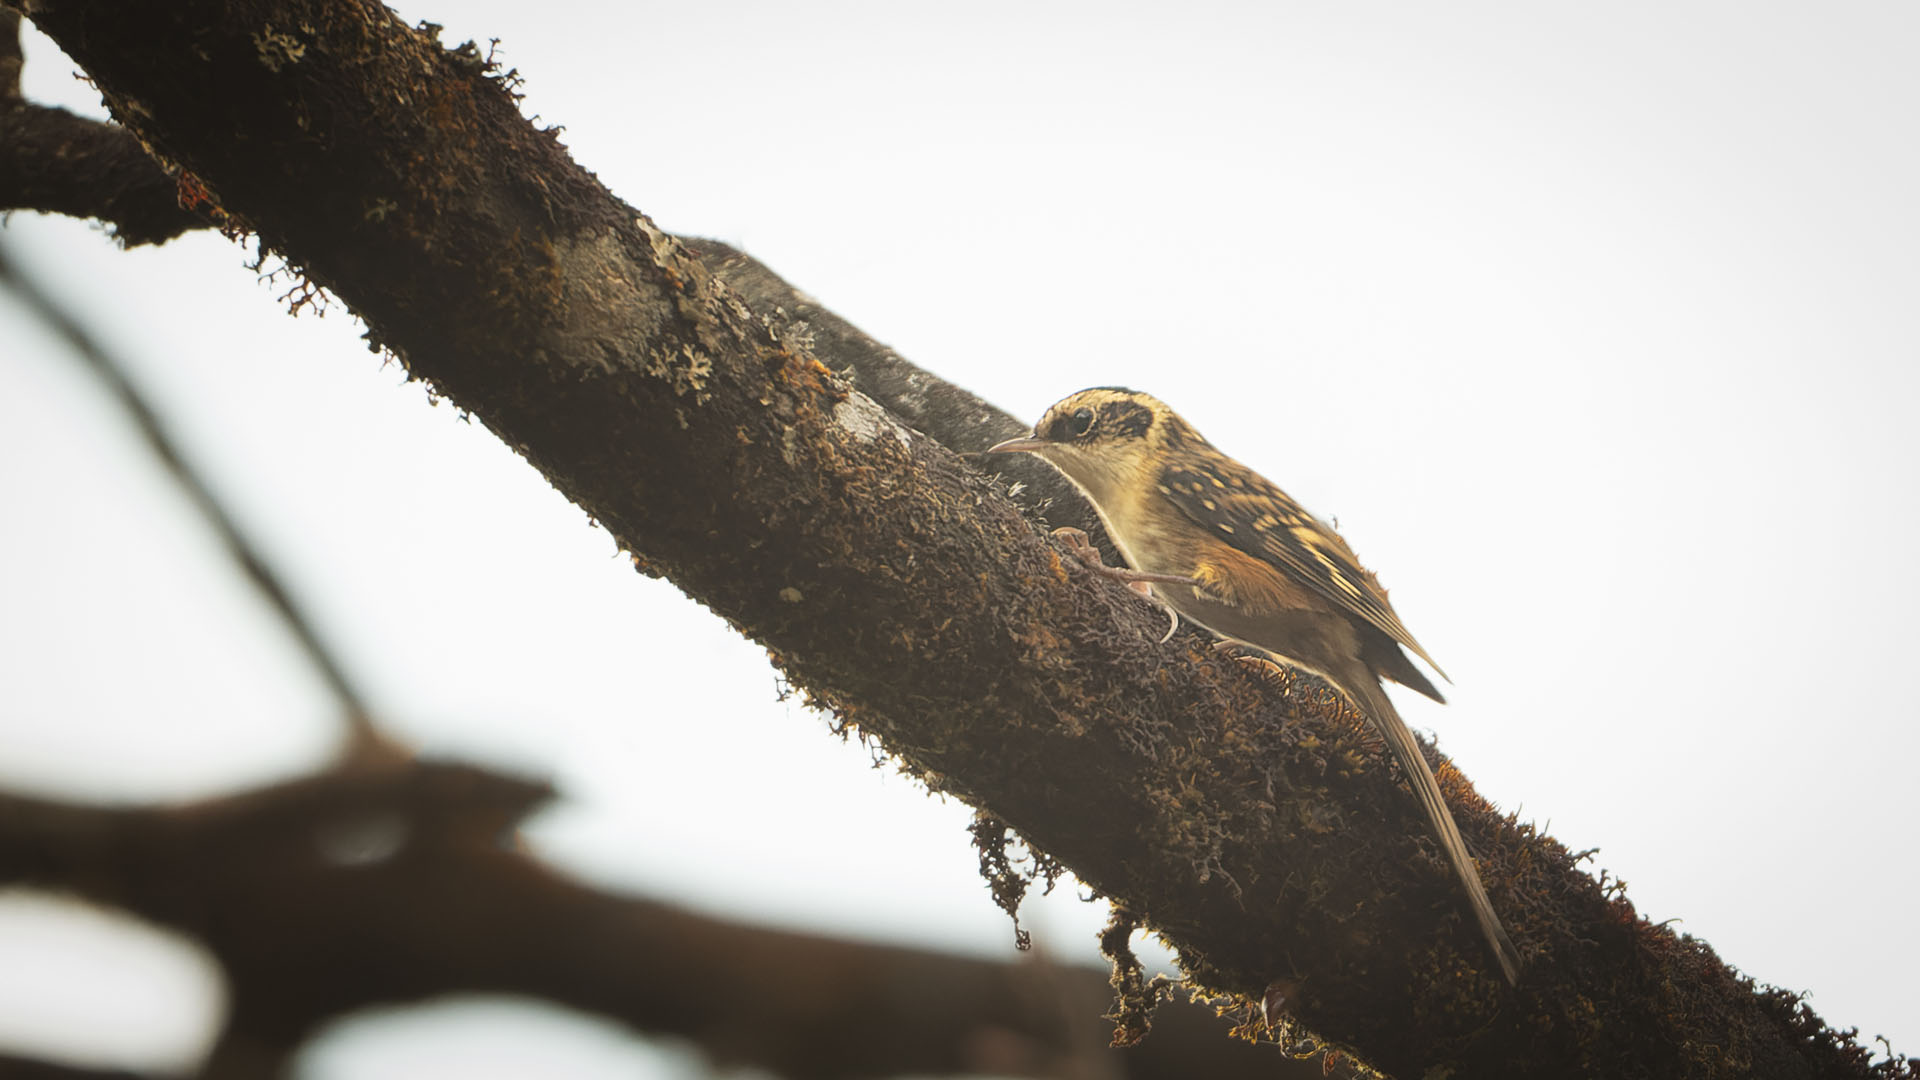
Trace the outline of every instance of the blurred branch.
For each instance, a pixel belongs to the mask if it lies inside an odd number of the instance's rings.
[[[979,449],[1004,414],[975,423],[934,401],[938,380],[906,369],[859,379],[899,412],[883,409],[824,364],[841,345],[809,300],[757,312],[727,281],[746,279],[717,247],[699,257],[613,195],[519,113],[511,84],[470,44],[452,51],[384,9],[354,0],[33,0],[34,19],[96,80],[116,117],[158,155],[190,172],[209,200],[366,320],[370,340],[496,433],[620,540],[644,571],[666,577],[760,643],[809,700],[876,739],[928,785],[988,810],[1173,943],[1196,983],[1272,1004],[1393,1073],[1470,1075],[1871,1076],[1866,1052],[1782,994],[1758,991],[1699,942],[1645,923],[1617,888],[1602,889],[1560,845],[1494,813],[1446,761],[1438,769],[1496,902],[1532,966],[1517,992],[1501,985],[1391,768],[1356,718],[1310,680],[1258,681],[1190,635],[1159,645],[1159,614],[1123,588],[1074,570],[993,483],[951,452]],[[898,415],[946,431],[946,444],[899,423]],[[767,149],[769,171],[792,165]]]
[[[1287,1075],[1277,1049],[1222,1039],[1223,1024],[1202,1006],[1171,1008],[1151,1046],[1118,1053],[1084,1022],[1106,997],[1105,974],[1033,961],[1009,964],[727,923],[648,901],[610,896],[565,878],[508,843],[516,824],[552,794],[541,785],[468,767],[391,759],[356,762],[313,777],[204,803],[164,808],[106,809],[0,795],[0,883],[58,889],[127,910],[192,935],[213,951],[229,978],[232,1011],[206,1077],[269,1076],[321,1023],[356,1009],[463,991],[528,994],[621,1020],[644,1032],[687,1037],[722,1065],[752,1065],[793,1079],[982,1072],[1034,1077],[1274,1077]]]
[[[65,1065],[0,1053],[0,1080],[159,1080],[144,1074],[115,1069]]]
[[[124,365],[72,316],[64,310],[14,263],[5,243],[0,243],[0,284],[15,294],[25,308],[64,341],[97,377],[142,435],[148,448],[219,539],[226,552],[283,623],[335,699],[348,726],[353,748],[362,748],[377,741],[365,699],[346,674],[345,669],[262,554],[204,480],[187,461],[161,419],[130,378]]]

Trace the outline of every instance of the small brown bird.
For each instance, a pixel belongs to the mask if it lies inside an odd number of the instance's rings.
[[[1243,643],[1320,676],[1346,695],[1377,727],[1417,794],[1510,984],[1519,978],[1520,956],[1495,912],[1433,774],[1381,685],[1388,678],[1441,702],[1442,695],[1401,650],[1406,647],[1446,677],[1394,614],[1384,590],[1341,538],[1269,481],[1219,451],[1165,404],[1149,395],[1119,388],[1095,388],[1075,393],[1049,408],[1031,436],[1002,442],[988,452],[1032,452],[1059,470],[1087,495],[1132,571],[1115,571],[1128,579],[1155,583],[1156,593],[1179,615],[1233,641]]]

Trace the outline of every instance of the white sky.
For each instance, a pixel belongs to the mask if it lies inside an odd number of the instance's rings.
[[[1920,1054],[1913,764],[1920,743],[1911,688],[1920,389],[1920,9],[1909,4],[1263,5],[927,4],[409,4],[403,15],[447,24],[446,42],[499,37],[537,112],[611,188],[668,228],[734,242],[908,357],[1027,417],[1086,384],[1130,384],[1167,398],[1214,440],[1330,516],[1392,589],[1402,616],[1456,679],[1450,708],[1408,704],[1482,789],[1626,880],[1641,912],[1699,935],[1754,978],[1804,991],[1827,1020]],[[764,655],[664,583],[645,581],[523,462],[365,351],[346,312],[290,320],[217,236],[122,254],[86,224],[12,215],[12,249],[124,350],[202,463],[274,552],[402,734],[424,745],[552,776],[572,799],[535,829],[542,850],[597,880],[730,915],[1004,955],[1011,933],[976,878],[961,806],[931,800],[776,696]],[[0,301],[0,785],[118,801],[212,793],[310,768],[334,735],[320,692],[76,367]],[[42,955],[8,937],[0,903],[0,1014],[50,1004]],[[364,1031],[315,1052],[308,1075],[422,1074]],[[1032,917],[1045,948],[1085,959],[1101,912],[1063,897]],[[98,111],[69,62],[30,37],[28,96]],[[190,1059],[196,1027],[155,1017],[153,1043],[95,1050],[129,1060]],[[620,1041],[578,1024],[577,1042]]]

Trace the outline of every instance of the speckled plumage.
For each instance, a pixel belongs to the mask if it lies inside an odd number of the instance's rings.
[[[998,444],[994,452],[1030,452],[1054,465],[1089,497],[1121,554],[1171,608],[1187,620],[1318,674],[1347,695],[1378,728],[1416,791],[1509,982],[1518,981],[1519,954],[1500,922],[1424,756],[1380,684],[1389,678],[1437,700],[1444,698],[1401,649],[1410,650],[1446,677],[1396,616],[1380,583],[1332,528],[1306,511],[1274,484],[1216,449],[1166,404],[1145,394],[1111,386],[1076,392],[1048,409],[1031,437]]]

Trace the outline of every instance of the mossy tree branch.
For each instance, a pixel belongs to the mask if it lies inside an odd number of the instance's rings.
[[[97,218],[113,223],[117,236],[130,245],[161,242],[190,229],[204,227],[207,219],[181,208],[175,195],[176,182],[159,168],[125,129],[93,122],[62,109],[36,105],[22,99],[19,80],[22,64],[17,11],[0,10],[0,208],[33,210]]]
[[[958,456],[1018,427],[998,416],[955,431],[912,409],[938,382],[859,380],[895,405],[897,417],[827,368],[815,349],[855,347],[820,335],[824,312],[798,322],[777,279],[752,281],[728,251],[682,244],[611,194],[519,114],[511,95],[472,46],[453,51],[366,0],[7,1],[18,4],[96,80],[114,112],[192,191],[348,304],[412,374],[481,420],[619,539],[643,571],[667,577],[758,642],[813,701],[874,737],[926,783],[988,810],[1173,942],[1199,983],[1283,1006],[1303,1023],[1399,1075],[1805,1076],[1871,1075],[1864,1051],[1723,967],[1702,944],[1647,925],[1618,891],[1602,890],[1561,846],[1493,813],[1448,764],[1439,769],[1496,902],[1532,967],[1518,992],[1501,985],[1408,798],[1363,726],[1316,683],[1260,682],[1189,634],[1158,646],[1159,612],[1063,560],[1001,488]]]

